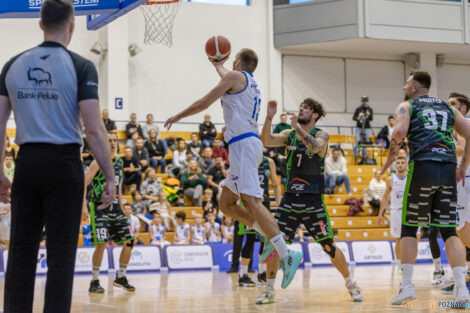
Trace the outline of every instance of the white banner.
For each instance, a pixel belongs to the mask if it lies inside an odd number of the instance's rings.
[[[331,262],[330,258],[323,250],[320,244],[316,243],[317,242],[312,242],[308,244],[308,249],[310,258],[310,262],[313,264],[331,264]],[[349,263],[350,261],[350,255],[347,243],[345,242],[335,242],[335,245],[342,251],[345,256],[347,262]]]
[[[137,271],[146,270],[159,270],[161,267],[161,253],[159,247],[153,246],[134,246],[127,270],[133,270]],[[119,268],[119,260],[122,248],[123,247],[116,247],[112,249],[112,254],[114,263],[114,267],[117,271]]]
[[[429,243],[428,241],[420,241],[418,244],[418,249],[417,260],[432,260],[432,256]],[[393,241],[392,246],[395,252],[395,250],[396,242],[394,242]],[[394,259],[396,259],[396,255],[395,254]]]
[[[371,263],[392,262],[392,256],[390,244],[388,241],[357,241],[352,243],[352,249],[355,261],[355,262],[360,263]]]
[[[211,246],[207,245],[202,245],[180,246],[174,245],[176,246],[168,246],[166,252],[168,268],[173,269],[193,269],[212,268],[213,264],[213,257],[212,250]]]

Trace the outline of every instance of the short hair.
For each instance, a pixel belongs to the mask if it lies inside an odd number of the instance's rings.
[[[395,119],[395,116],[393,115],[389,115],[388,118],[388,120],[393,119]]]
[[[153,117],[153,114],[149,113],[145,116],[148,117],[150,116]]]
[[[243,69],[251,73],[252,73],[256,70],[258,63],[258,57],[255,51],[251,50],[252,49],[245,48],[240,51],[239,56],[241,63]]]
[[[124,151],[130,149],[132,152],[133,148],[129,146],[128,146],[126,147],[125,147]]]
[[[406,158],[402,156],[399,156],[395,159],[398,160],[403,160],[407,161],[407,159]]]
[[[283,117],[281,116],[287,116],[287,114],[286,113],[283,113],[279,116]]]
[[[190,134],[192,135],[190,136],[194,135],[199,136],[199,134],[195,132],[194,132]]]
[[[326,112],[325,112],[321,103],[311,98],[307,98],[302,102],[300,106],[303,107],[307,107],[313,111],[313,113],[317,113],[318,114],[318,118],[314,121],[317,121],[326,115]]]
[[[54,31],[63,27],[71,20],[74,15],[74,8],[72,0],[45,0],[41,8],[41,19],[43,26],[46,31]]]
[[[469,98],[465,95],[460,93],[454,92],[452,92],[449,96],[449,98],[456,98],[459,103],[466,106],[467,110],[467,113],[470,109],[470,102]]]
[[[154,219],[156,216],[160,216],[161,218],[161,214],[158,212],[153,212],[152,216],[153,216]]]
[[[181,218],[184,222],[186,218],[186,213],[183,211],[178,211],[175,216],[177,218]]]
[[[335,146],[332,150],[332,152],[340,152],[341,151],[339,147]]]
[[[123,206],[124,207],[128,206],[131,207],[133,206],[129,203],[124,203]]]
[[[204,191],[204,193],[212,193],[213,195],[213,190],[209,188],[206,188]]]
[[[412,79],[420,83],[424,88],[429,89],[431,85],[432,80],[430,75],[428,72],[424,71],[412,71],[410,74],[411,77],[412,75]]]

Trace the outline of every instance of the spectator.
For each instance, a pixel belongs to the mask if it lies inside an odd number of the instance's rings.
[[[122,210],[124,214],[128,220],[133,234],[135,238],[134,241],[134,245],[143,245],[144,243],[139,239],[140,231],[140,221],[136,216],[132,214],[132,205],[128,203],[126,203],[125,205],[124,203]]]
[[[357,107],[353,116],[353,120],[356,121],[355,140],[355,145],[354,156],[356,156],[359,149],[359,142],[365,142],[369,141],[369,138],[372,134],[371,126],[369,122],[373,120],[373,109],[369,105],[369,97],[361,97],[361,106]]]
[[[204,221],[201,215],[197,214],[196,216],[195,214],[195,223],[192,227],[192,231],[191,240],[192,244],[204,244],[206,240],[206,231],[202,221]]]
[[[198,159],[201,157],[203,148],[200,140],[197,133],[192,133],[191,136],[191,141],[188,147],[188,150],[192,152],[193,156],[197,158]]]
[[[147,114],[146,118],[146,122],[142,127],[142,132],[143,136],[142,137],[146,140],[150,139],[149,138],[150,132],[151,130],[155,130],[156,134],[156,139],[159,140],[161,139],[161,135],[159,127],[155,124],[154,123],[154,118],[152,114]]]
[[[170,230],[170,226],[169,222],[171,221],[176,227],[176,223],[173,217],[169,214],[169,210],[171,207],[171,205],[168,200],[166,195],[164,191],[158,195],[158,200],[152,203],[152,204],[149,208],[150,213],[157,212],[163,220],[165,225],[168,230]]]
[[[208,188],[204,190],[203,200],[202,202],[202,206],[204,213],[204,218],[206,218],[207,214],[211,212],[215,212],[217,207],[217,204],[215,203],[213,195],[214,195],[213,190],[209,188]]]
[[[5,174],[10,180],[11,181],[13,180],[15,169],[15,164],[13,160],[13,156],[11,155],[5,155],[4,162],[4,170]]]
[[[197,161],[191,160],[188,166],[188,170],[182,175],[181,180],[182,188],[183,186],[184,195],[190,198],[194,206],[202,206],[202,200],[203,186],[206,182],[201,170],[198,166]]]
[[[347,163],[346,159],[342,156],[339,148],[334,148],[331,154],[326,158],[325,163],[325,194],[333,194],[335,187],[344,183],[348,195],[351,195],[351,187],[350,180],[347,173]]]
[[[169,170],[169,176],[172,177],[180,177],[182,174],[186,166],[187,159],[186,158],[187,149],[185,141],[181,139],[177,143],[177,148],[173,153],[173,160],[172,165]]]
[[[122,188],[124,194],[124,187],[129,185],[136,184],[137,191],[141,188],[142,173],[139,167],[139,163],[135,157],[133,156],[133,152],[131,148],[127,147],[124,151],[124,157],[122,158],[123,164],[123,172],[124,172]]]
[[[163,224],[163,220],[159,213],[154,211],[153,215],[153,219],[152,220],[149,228],[150,242],[151,245],[158,245],[162,247],[170,244],[170,242],[166,240],[166,236],[165,227]]]
[[[215,161],[212,157],[213,151],[212,153],[212,148],[208,147],[205,147],[202,153],[202,158],[199,159],[198,164],[201,169],[206,176],[211,169],[211,168],[215,166]]]
[[[395,119],[393,115],[388,116],[388,125],[385,125],[378,134],[377,137],[378,141],[383,143],[383,148],[389,148],[392,135],[393,134],[394,126]]]
[[[371,180],[368,187],[366,196],[364,197],[367,202],[375,209],[380,209],[380,203],[384,195],[386,188],[386,183],[381,177],[381,172],[378,168],[377,170],[376,168],[374,177]]]
[[[219,156],[219,157],[215,158],[215,166],[207,173],[208,179],[208,184],[209,188],[211,188],[214,194],[214,195],[218,195],[219,185],[227,176],[227,171],[225,168],[225,164],[223,158]]]
[[[234,227],[232,219],[230,216],[224,215],[222,220],[223,222],[223,224],[221,228],[222,229],[222,233],[223,243],[233,243],[234,235]]]
[[[143,134],[142,129],[140,125],[137,121],[137,117],[135,113],[130,114],[130,121],[126,126],[126,133],[127,141],[126,146],[133,147],[135,142],[139,137],[143,139]]]
[[[212,148],[212,157],[215,159],[220,156],[222,157],[226,165],[227,163],[228,165],[228,153],[226,149],[222,147],[221,148],[221,143],[220,139],[216,139],[213,141]]]
[[[135,146],[133,150],[133,155],[137,160],[139,162],[139,166],[142,172],[143,172],[148,168],[149,164],[149,154],[148,150],[144,147],[144,141],[142,138],[138,138],[135,143]]]
[[[146,215],[150,204],[150,200],[145,200],[138,189],[132,191],[131,196],[132,194],[132,208],[133,214],[138,215],[143,214],[141,215]]]
[[[157,133],[155,129],[151,129],[148,134],[149,136],[144,146],[148,150],[150,166],[156,169],[160,166],[161,173],[165,173],[166,162],[165,157],[167,152],[162,140],[157,139]]]
[[[16,153],[15,149],[11,146],[9,137],[7,136],[6,135],[5,150],[4,156],[12,156],[13,160],[13,162],[16,158]]]
[[[278,124],[276,126],[273,132],[274,133],[280,133],[285,130],[287,129],[291,129],[292,128],[290,124],[287,123],[287,115],[286,113],[282,113],[280,116],[280,121],[282,121]]]
[[[215,126],[211,121],[211,116],[207,113],[204,117],[204,121],[203,123],[199,125],[199,135],[201,140],[204,147],[211,147],[214,139],[216,138],[217,132]]]
[[[191,241],[191,236],[190,232],[191,228],[188,223],[185,223],[186,215],[187,214],[183,211],[178,211],[175,216],[177,224],[176,229],[176,234],[174,244],[181,245],[186,245],[190,243]]]
[[[109,111],[106,109],[105,108],[102,112],[102,116],[103,122],[108,133],[118,134],[117,133],[117,128],[115,122],[113,121],[109,118]]]
[[[155,202],[159,201],[159,196],[163,191],[163,187],[161,183],[161,178],[157,178],[155,170],[150,166],[145,172],[143,177],[144,181],[143,182],[140,190],[142,195],[146,200],[150,200],[152,205]]]
[[[211,212],[210,211],[207,215],[207,219],[208,221],[204,224],[206,241],[209,242],[220,242],[221,240],[220,224],[216,222],[216,218],[215,213]]]

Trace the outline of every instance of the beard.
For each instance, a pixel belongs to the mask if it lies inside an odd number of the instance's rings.
[[[299,117],[298,122],[301,125],[305,125],[311,122],[313,116],[313,112],[312,114],[309,118],[303,117]]]

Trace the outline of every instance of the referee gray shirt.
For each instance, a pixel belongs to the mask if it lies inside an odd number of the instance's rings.
[[[61,145],[66,144],[82,144],[82,128],[78,102],[83,100],[98,99],[98,77],[96,69],[92,62],[68,50],[59,43],[51,42],[44,42],[39,46],[24,52],[10,60],[4,67],[0,76],[0,95],[9,97],[16,123],[16,144],[21,145],[27,143],[45,143]]]

